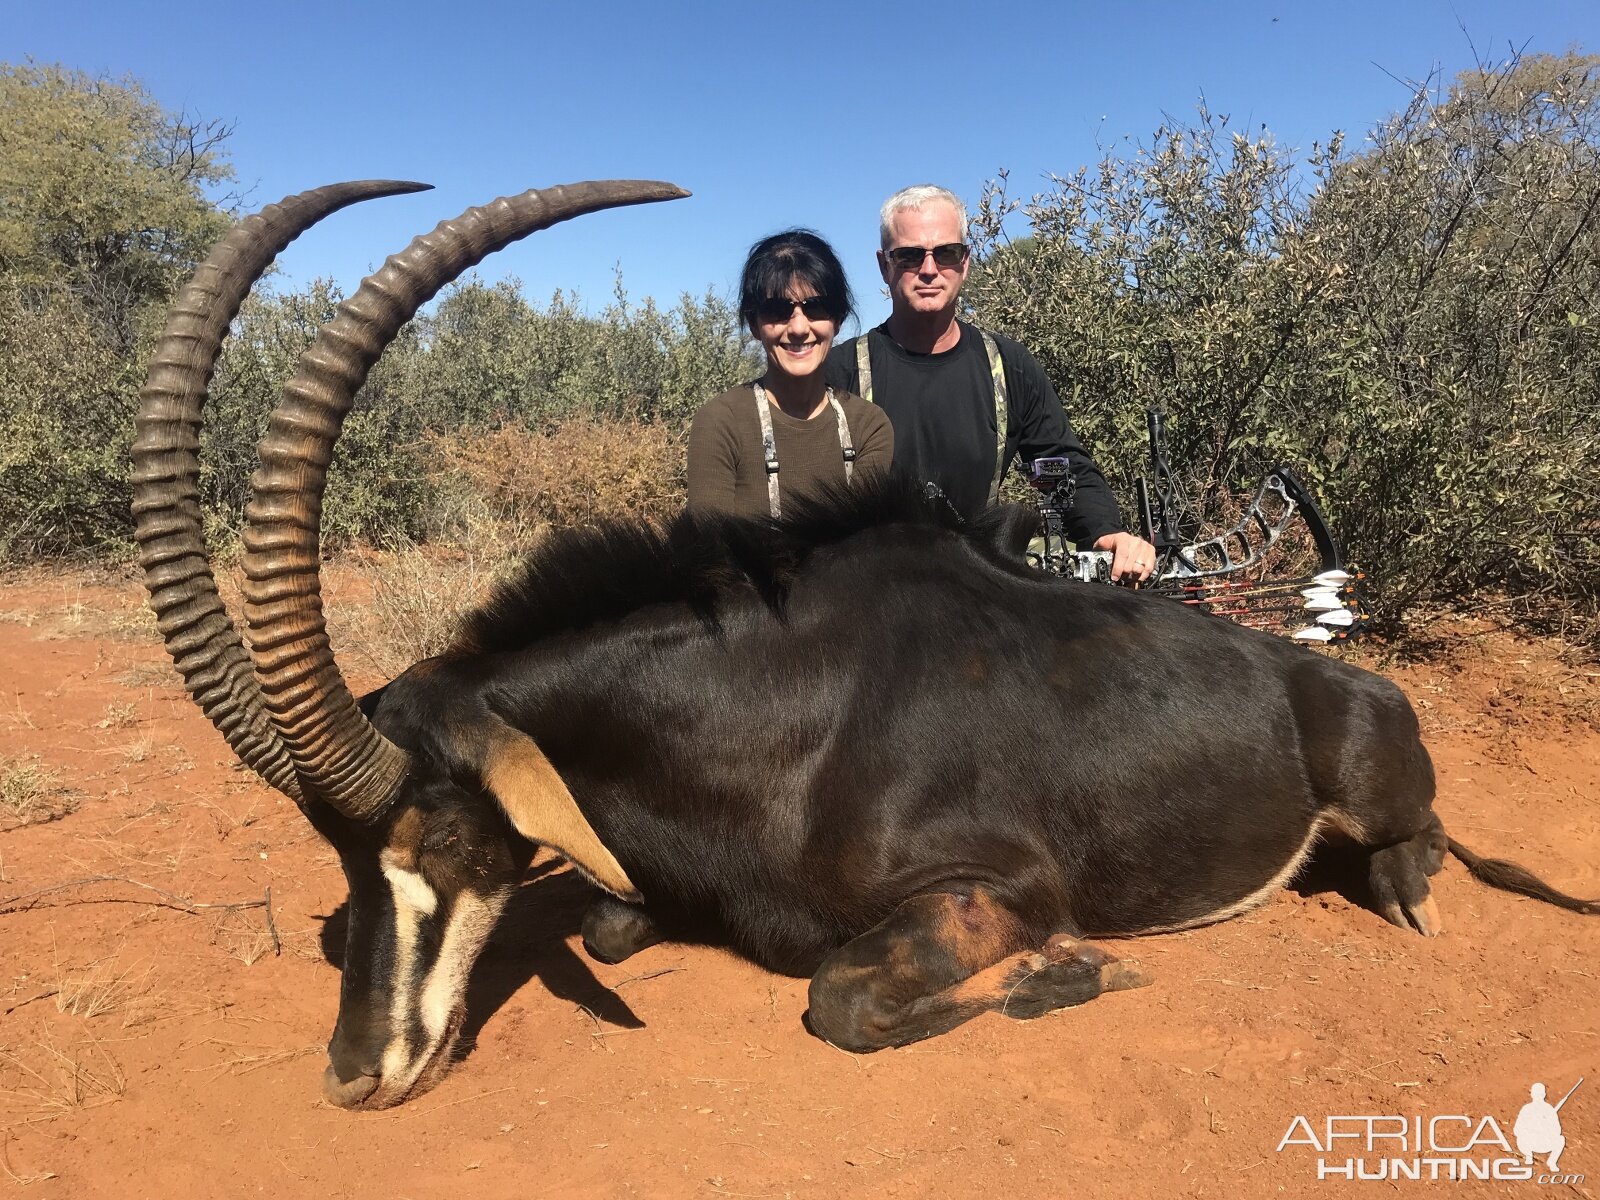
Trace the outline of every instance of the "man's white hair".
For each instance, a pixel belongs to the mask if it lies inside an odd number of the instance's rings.
[[[889,249],[893,241],[892,221],[895,214],[904,210],[920,210],[930,202],[941,201],[952,206],[956,214],[961,238],[965,239],[968,221],[967,211],[961,198],[946,188],[930,184],[912,185],[899,191],[885,201],[880,211],[880,244],[882,249]]]

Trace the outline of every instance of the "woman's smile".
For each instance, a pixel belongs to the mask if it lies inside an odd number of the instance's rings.
[[[799,282],[792,284],[784,298],[769,302],[766,312],[757,317],[753,331],[766,350],[770,367],[788,376],[811,376],[821,371],[837,329],[837,322],[823,315],[808,316],[804,305],[817,297],[814,289]],[[788,312],[778,316],[787,303]]]

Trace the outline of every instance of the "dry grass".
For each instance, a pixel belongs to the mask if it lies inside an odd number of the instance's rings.
[[[132,643],[160,640],[153,613],[147,607],[126,605],[111,606],[80,598],[59,608],[0,610],[0,622],[17,624],[37,631],[42,640],[85,638]]]
[[[4,706],[0,713],[0,722],[4,723],[5,727],[12,729],[38,729],[29,712],[23,706],[21,692],[13,692],[11,704]]]
[[[150,989],[154,966],[149,963],[122,966],[115,954],[81,966],[63,967],[58,961],[56,967],[55,1005],[58,1012],[85,1019],[120,1015],[123,1028],[145,1024],[157,1004]]]
[[[147,878],[156,875],[175,875],[193,853],[186,833],[176,844],[156,847],[149,844],[150,839],[141,840],[141,834],[151,830],[166,830],[183,824],[181,816],[175,815],[170,805],[158,803],[112,830],[101,829],[81,835],[83,845],[92,849],[97,860],[102,863],[114,862],[121,869]]]
[[[481,599],[511,555],[508,549],[492,544],[460,550],[438,551],[409,544],[395,551],[364,555],[359,570],[371,587],[371,599],[363,604],[337,606],[330,615],[330,635],[338,655],[352,654],[358,669],[389,680],[422,659],[440,653],[451,641],[461,616]]]
[[[94,725],[96,729],[126,729],[137,725],[138,719],[136,706],[132,701],[123,703],[113,703],[107,706],[105,716]]]
[[[123,1068],[100,1040],[88,1039],[58,1044],[46,1029],[28,1046],[0,1047],[0,1113],[13,1119],[14,1124],[49,1119],[116,1100],[126,1092],[127,1080]]]
[[[208,1037],[204,1042],[231,1050],[230,1056],[214,1066],[189,1068],[191,1072],[210,1071],[214,1077],[224,1074],[240,1075],[275,1066],[324,1051],[324,1046],[313,1044],[290,1049],[273,1050],[259,1047],[249,1047]]]
[[[41,613],[37,625],[42,628],[41,636],[49,640],[80,638],[129,643],[154,642],[161,640],[153,611],[143,604],[98,601],[80,597],[64,607]]]
[[[117,682],[125,687],[137,689],[156,687],[170,688],[181,687],[182,682],[171,662],[165,661],[142,663],[129,668],[117,677]]]
[[[169,760],[162,773],[166,776],[171,776],[194,770],[195,764],[181,744],[167,743],[160,747],[162,754]]]
[[[23,1173],[19,1174],[12,1166],[9,1157],[9,1139],[0,1139],[0,1171],[15,1185],[23,1187],[57,1178],[55,1173],[47,1170]]]
[[[681,509],[684,497],[682,439],[664,425],[630,421],[573,419],[540,434],[515,425],[492,433],[437,438],[433,444],[441,465],[437,482],[444,494],[439,541],[426,547],[395,536],[388,551],[362,554],[355,568],[370,587],[370,602],[330,608],[330,634],[339,653],[349,651],[362,668],[386,680],[447,647],[463,614],[482,599],[501,572],[536,542],[542,528],[638,516],[666,517]]]
[[[75,811],[81,803],[81,797],[61,784],[58,775],[40,765],[36,756],[0,757],[0,830],[57,820]]]
[[[261,820],[261,815],[257,810],[257,802],[252,802],[243,815],[237,816],[208,799],[203,795],[196,793],[189,797],[193,803],[200,807],[207,809],[219,841],[225,841],[237,831],[251,827]]]
[[[248,967],[267,955],[279,952],[280,942],[264,924],[261,915],[253,910],[220,912],[213,920],[210,942]]]
[[[465,525],[476,525],[484,514],[494,521],[532,529],[548,523],[573,527],[611,518],[644,515],[664,518],[681,509],[685,496],[685,443],[683,435],[663,424],[628,420],[572,418],[540,434],[515,425],[487,434],[455,435],[434,440],[441,466],[437,483],[465,505]],[[464,478],[467,492],[459,491]]]

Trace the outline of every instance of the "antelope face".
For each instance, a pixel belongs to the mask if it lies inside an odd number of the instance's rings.
[[[338,1020],[328,1047],[330,1063],[323,1077],[323,1094],[330,1103],[346,1109],[384,1108],[430,1089],[448,1070],[463,1020],[467,980],[498,916],[528,866],[534,847],[514,832],[498,807],[484,795],[474,796],[448,782],[410,782],[387,820],[366,824],[351,822],[324,805],[311,805],[312,822],[337,849],[349,888],[349,913]]]

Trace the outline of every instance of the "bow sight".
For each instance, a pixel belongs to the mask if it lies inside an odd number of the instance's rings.
[[[1037,502],[1042,524],[1041,534],[1030,547],[1027,556],[1030,565],[1059,574],[1077,574],[1077,561],[1065,533],[1065,519],[1075,500],[1076,482],[1071,473],[1069,461],[1063,457],[1041,457],[1025,465],[1024,475],[1038,494]],[[1105,582],[1109,582],[1109,563],[1107,561]]]

